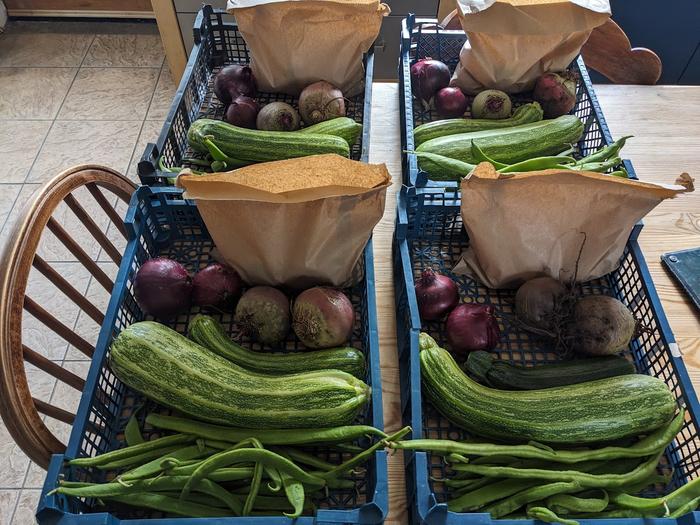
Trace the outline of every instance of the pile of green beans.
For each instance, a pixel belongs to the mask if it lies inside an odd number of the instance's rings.
[[[358,425],[333,428],[262,430],[225,427],[169,416],[150,414],[145,421],[157,429],[176,433],[145,442],[132,418],[125,431],[127,446],[93,457],[79,457],[67,462],[73,468],[107,470],[112,480],[103,484],[61,480],[52,492],[79,498],[93,498],[188,517],[221,517],[225,516],[282,515],[293,518],[315,510],[314,499],[323,498],[332,489],[357,490],[351,475],[376,452],[403,438],[411,430],[408,426],[389,436],[375,427]],[[346,459],[337,465],[313,454],[312,450],[298,447],[322,445],[333,448],[340,444],[339,455]],[[354,444],[360,438],[369,438],[371,444],[366,449]]]
[[[442,483],[448,494],[447,506],[453,512],[482,512],[491,514],[493,519],[507,519],[530,518],[567,525],[578,525],[578,519],[628,517],[678,517],[694,510],[700,505],[700,478],[696,478],[667,495],[655,498],[640,497],[633,495],[649,487],[670,482],[670,475],[660,475],[657,471],[664,452],[684,425],[685,412],[683,408],[669,424],[630,444],[558,450],[536,443],[514,445],[432,439],[390,442],[389,446],[394,449],[424,451],[441,457],[448,473],[446,478],[432,478],[433,483]]]
[[[629,136],[625,136],[611,144],[603,147],[591,154],[578,160],[568,155],[574,151],[568,150],[557,155],[532,158],[510,165],[496,161],[487,156],[476,143],[472,141],[472,153],[477,162],[490,162],[500,174],[526,172],[550,169],[566,169],[584,171],[590,171],[603,173],[622,164],[619,153]],[[476,166],[459,160],[428,152],[409,151],[417,156],[421,170],[427,172],[433,180],[451,180],[459,182],[462,178],[468,175]],[[629,175],[623,166],[608,174],[626,179]]]

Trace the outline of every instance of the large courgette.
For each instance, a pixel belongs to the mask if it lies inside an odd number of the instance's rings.
[[[325,134],[252,130],[233,126],[222,121],[207,119],[198,119],[190,125],[187,135],[188,142],[194,150],[205,153],[209,151],[203,142],[208,136],[214,144],[225,154],[230,157],[244,161],[261,162],[272,161],[321,154],[334,153],[348,158],[350,151],[348,142],[341,137]]]
[[[432,139],[421,144],[415,151],[438,154],[472,164],[477,164],[472,148],[472,142],[478,145],[486,155],[496,161],[511,164],[536,157],[557,154],[569,145],[577,142],[583,133],[584,127],[579,118],[573,115],[565,115],[551,120],[543,120],[538,122],[500,129],[494,129],[470,133],[453,134]]]
[[[470,352],[465,365],[466,371],[472,374],[483,384],[495,388],[507,390],[536,390],[576,384],[605,378],[631,374],[635,374],[635,367],[630,361],[621,356],[609,356],[578,359],[568,359],[546,364],[531,366],[520,366],[504,361],[495,359],[494,354],[482,351]]]
[[[506,119],[467,119],[463,118],[439,120],[417,126],[414,130],[414,143],[415,147],[429,140],[439,137],[456,134],[474,132],[485,130],[506,128],[539,121],[543,119],[543,112],[538,102],[532,102],[521,106],[516,109],[511,117]]]
[[[247,371],[163,325],[147,321],[132,324],[116,337],[110,349],[110,368],[122,382],[145,396],[188,415],[206,421],[234,426],[258,428],[284,428],[327,427],[351,424],[369,398],[370,389],[364,382],[342,371],[329,370],[274,376]]]
[[[420,353],[421,375],[425,393],[437,410],[461,428],[478,435],[501,440],[522,442],[533,441],[551,444],[580,444],[610,441],[630,436],[643,435],[668,423],[672,418],[676,409],[675,398],[662,379],[640,374],[626,375],[563,387],[524,391],[504,391],[482,386],[464,374],[449,353],[443,349],[427,334],[420,333]]]
[[[193,341],[242,367],[255,372],[273,374],[287,374],[317,370],[332,369],[341,370],[360,378],[364,377],[365,367],[365,358],[362,352],[352,347],[332,348],[322,350],[303,352],[292,352],[284,354],[251,351],[239,345],[230,339],[222,327],[214,318],[204,315],[197,315],[190,322],[188,328],[188,335]]]

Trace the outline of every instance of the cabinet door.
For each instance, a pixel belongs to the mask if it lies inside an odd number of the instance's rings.
[[[699,42],[692,57],[679,80],[678,84],[685,84],[700,85],[700,44]]]

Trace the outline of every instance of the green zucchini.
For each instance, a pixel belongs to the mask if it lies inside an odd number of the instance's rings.
[[[512,364],[507,361],[496,360],[492,353],[481,351],[470,352],[465,365],[466,370],[484,384],[493,388],[508,390],[534,390],[558,387],[624,375],[635,374],[635,369],[633,363],[621,356],[611,356],[564,360],[552,363],[532,366],[520,366]]]
[[[295,133],[308,133],[332,135],[345,139],[350,146],[354,145],[357,141],[362,132],[363,126],[359,123],[348,117],[339,117],[325,121],[303,128]]]
[[[360,378],[364,377],[365,369],[365,358],[362,352],[352,347],[332,348],[323,350],[303,352],[294,352],[282,354],[251,351],[239,345],[230,339],[222,327],[214,318],[204,315],[197,315],[190,322],[188,328],[189,338],[204,347],[238,365],[248,370],[260,373],[277,374],[286,374],[318,370],[331,369],[341,370]]]
[[[580,119],[573,115],[565,115],[555,119],[542,121],[501,129],[494,129],[470,133],[453,134],[428,140],[419,146],[415,151],[439,154],[471,164],[478,163],[472,150],[472,142],[478,145],[487,156],[497,161],[510,164],[526,160],[531,158],[557,154],[569,144],[576,143],[583,133],[584,127]]]
[[[532,102],[516,108],[512,116],[506,119],[468,119],[462,118],[441,120],[430,122],[417,126],[414,130],[414,146],[416,147],[429,140],[439,137],[456,134],[474,132],[485,130],[507,128],[543,120],[543,112],[538,102]]]
[[[549,389],[522,391],[504,391],[482,386],[464,374],[450,354],[439,346],[428,334],[420,333],[421,376],[426,395],[438,411],[458,426],[477,435],[500,440],[521,442],[534,441],[549,444],[582,444],[616,440],[624,437],[643,435],[668,423],[673,417],[676,407],[675,397],[661,379],[641,374],[626,375]]]
[[[310,133],[265,131],[247,129],[234,126],[221,121],[208,119],[198,119],[190,125],[187,135],[188,142],[194,150],[205,153],[209,152],[203,140],[208,137],[227,156],[241,161],[264,162],[321,154],[334,153],[348,158],[350,151],[348,143],[345,139],[333,135]]]
[[[163,325],[155,322],[146,321],[134,323],[119,334],[112,343],[110,351],[110,367],[114,374],[125,384],[149,398],[200,420],[242,427],[265,428],[295,428],[351,425],[369,398],[370,389],[364,382],[342,371],[328,370],[274,376],[247,371]]]

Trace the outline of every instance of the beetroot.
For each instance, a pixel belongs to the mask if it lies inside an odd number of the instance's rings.
[[[583,297],[576,302],[570,324],[568,334],[572,341],[574,351],[581,354],[600,356],[605,355],[615,355],[625,350],[634,336],[637,326],[637,322],[630,310],[621,302],[615,298],[603,295],[589,295]]]
[[[234,319],[244,333],[258,342],[269,345],[278,345],[286,338],[290,327],[289,302],[285,294],[275,288],[268,286],[256,286],[246,291],[241,298],[236,307]]]
[[[170,318],[185,310],[189,307],[192,289],[192,280],[188,272],[179,262],[163,257],[147,260],[138,270],[134,279],[133,288],[134,298],[141,309],[146,313],[158,318]]]
[[[298,102],[299,112],[303,121],[307,126],[346,115],[346,111],[345,100],[342,92],[338,88],[326,81],[319,81],[305,87],[300,94]]]
[[[302,292],[295,300],[292,310],[293,323],[292,324],[294,332],[307,348],[314,349],[328,348],[341,345],[347,341],[351,335],[355,317],[352,303],[342,291],[327,287],[315,287]]]
[[[481,119],[504,119],[510,116],[512,107],[512,103],[509,96],[505,93],[498,90],[490,89],[481,92],[476,96],[472,102],[471,113],[472,118]]]
[[[542,75],[537,79],[533,92],[533,100],[539,102],[543,110],[545,118],[555,118],[569,113],[574,109],[576,102],[576,77],[573,73],[567,72],[563,72],[559,74],[555,73],[546,73]]]

